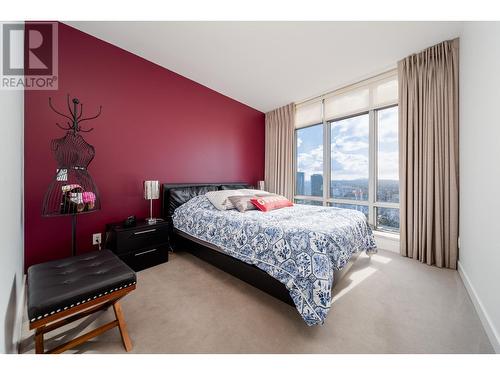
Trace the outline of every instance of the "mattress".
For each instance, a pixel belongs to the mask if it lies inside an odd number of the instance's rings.
[[[334,280],[334,271],[342,270],[354,254],[360,251],[377,252],[372,232],[361,212],[341,208],[298,205],[268,212],[253,210],[242,213],[235,210],[218,211],[204,195],[193,198],[176,209],[172,218],[175,228],[196,238],[214,245],[229,255],[261,269],[285,285],[289,291],[297,310],[308,325],[323,324],[331,306],[332,297],[331,291]]]

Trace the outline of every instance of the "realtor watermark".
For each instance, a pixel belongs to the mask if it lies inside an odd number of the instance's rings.
[[[0,29],[0,51],[1,55],[0,62],[0,89],[7,90],[58,90],[58,45],[57,22],[2,23]]]

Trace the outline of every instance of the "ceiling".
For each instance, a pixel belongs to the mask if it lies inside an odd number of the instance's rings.
[[[412,53],[447,39],[458,37],[462,27],[462,22],[115,22],[65,22],[83,31],[120,47],[258,110],[265,112],[286,104],[303,100],[369,77],[395,67],[398,60]]]

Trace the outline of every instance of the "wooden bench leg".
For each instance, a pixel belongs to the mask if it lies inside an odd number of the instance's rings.
[[[34,322],[30,322],[30,329],[35,329],[35,350],[36,354],[43,354],[60,353],[73,348],[113,328],[118,327],[121,335],[122,341],[126,351],[132,350],[132,343],[128,333],[122,309],[119,300],[135,289],[135,284],[130,286],[108,294],[66,310],[57,313]],[[116,319],[93,330],[75,338],[68,342],[60,345],[55,348],[45,351],[44,344],[44,336],[45,334],[96,312],[109,308],[112,304]]]
[[[39,328],[37,330],[36,328],[35,339],[35,353],[38,354],[44,354],[44,340],[43,336],[44,334],[43,329]]]
[[[130,337],[128,333],[126,324],[123,312],[120,304],[117,300],[117,302],[113,303],[113,307],[116,318],[118,322],[118,325],[120,332],[123,344],[127,352],[131,350],[132,348],[132,343]]]

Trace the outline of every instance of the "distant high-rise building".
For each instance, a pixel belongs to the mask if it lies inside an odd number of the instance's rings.
[[[296,175],[296,194],[299,195],[304,195],[305,193],[305,176],[304,172],[297,172]]]
[[[311,176],[311,195],[314,196],[323,196],[323,176],[320,174],[314,174],[312,175]]]

